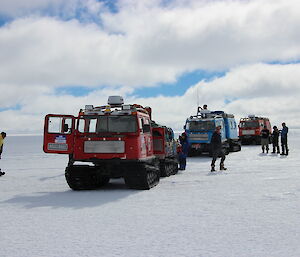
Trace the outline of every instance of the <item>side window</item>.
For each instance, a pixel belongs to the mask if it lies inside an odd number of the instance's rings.
[[[223,130],[225,127],[225,123],[224,125],[223,121],[221,121],[220,124]]]
[[[150,126],[150,122],[149,119],[145,118],[144,120],[143,118],[143,125],[142,129],[143,127],[143,132],[150,132],[151,130]]]
[[[236,124],[235,121],[232,120],[231,123],[231,129],[235,129],[236,128]]]
[[[78,131],[82,133],[84,132],[85,122],[85,120],[83,119],[79,119],[78,122]]]
[[[88,132],[93,133],[97,132],[96,131],[97,119],[90,119],[89,125]]]
[[[142,131],[143,129],[144,122],[142,118],[137,119],[139,120],[139,130]]]
[[[82,133],[86,132],[95,133],[96,131],[97,119],[85,119],[81,118],[83,119],[79,119],[78,124],[78,131]]]
[[[65,134],[69,134],[73,131],[71,131],[72,125],[72,118],[60,117],[49,117],[48,124],[48,133],[54,133]]]

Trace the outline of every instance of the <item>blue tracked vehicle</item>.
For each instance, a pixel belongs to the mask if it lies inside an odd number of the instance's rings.
[[[233,114],[228,114],[222,111],[208,111],[202,112],[198,107],[197,115],[189,117],[186,121],[184,128],[188,138],[189,142],[189,156],[199,155],[203,153],[207,153],[211,154],[211,149],[210,145],[212,134],[214,133],[216,126],[222,126],[221,132],[223,147],[226,154],[230,152],[239,151],[241,150],[241,144],[238,135],[237,124]]]

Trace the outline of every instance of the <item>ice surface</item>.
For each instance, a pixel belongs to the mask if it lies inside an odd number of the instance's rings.
[[[42,152],[42,140],[40,136],[7,137],[0,165],[7,175],[0,177],[0,215],[1,219],[0,234],[0,257],[45,257],[126,256],[202,256],[206,257],[213,256],[245,256],[296,257],[300,256],[300,194],[299,155],[300,131],[290,131],[289,136],[290,153],[288,157],[275,154],[261,154],[260,146],[244,146],[241,152],[232,153],[226,157],[227,172],[209,173],[211,159],[207,157],[188,158],[186,171],[167,178],[162,178],[158,186],[148,191],[127,190],[122,179],[112,181],[109,185],[102,189],[91,191],[71,191],[65,181],[64,170],[67,160],[67,155],[46,154]]]

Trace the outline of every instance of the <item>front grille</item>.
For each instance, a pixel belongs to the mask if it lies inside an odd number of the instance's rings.
[[[85,141],[84,146],[84,152],[87,153],[124,153],[125,151],[125,142],[123,141]]]
[[[206,133],[202,133],[204,134],[190,134],[190,140],[208,141],[206,140],[208,140],[208,134]]]
[[[242,135],[254,135],[255,134],[255,130],[242,130]]]

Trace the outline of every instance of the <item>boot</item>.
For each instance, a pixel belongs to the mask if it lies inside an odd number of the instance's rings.
[[[285,148],[283,144],[282,146],[282,153],[279,155],[285,155]]]
[[[220,170],[226,170],[228,169],[224,167],[224,163],[220,163]]]
[[[217,171],[215,169],[215,165],[211,165],[211,172]]]

